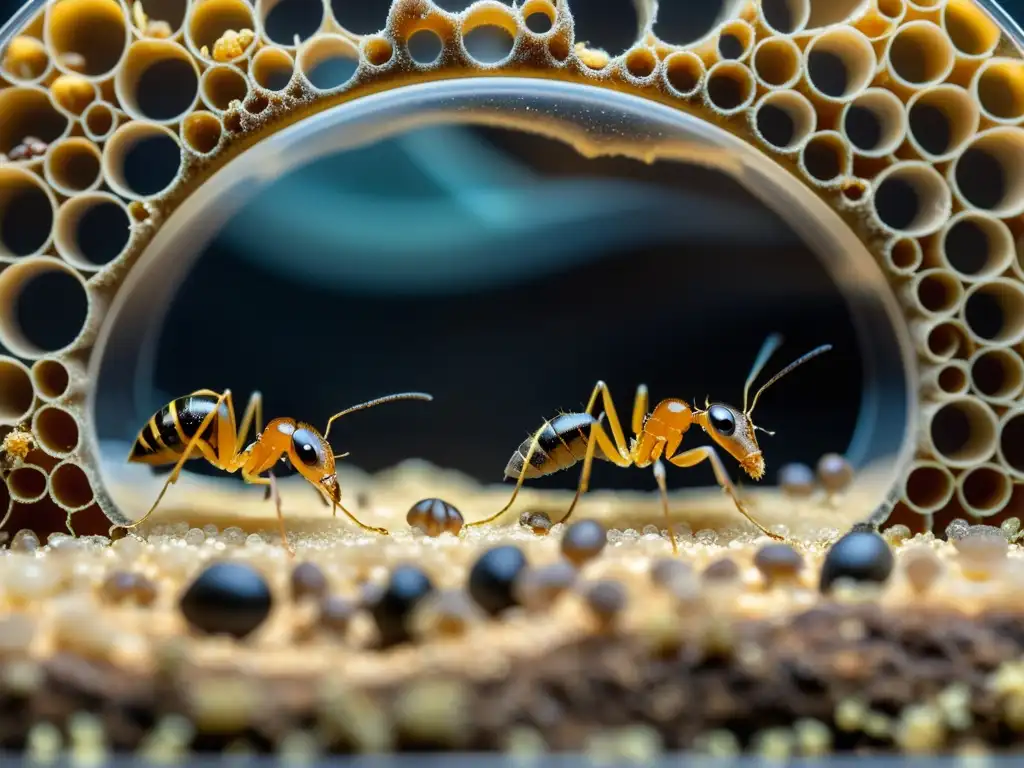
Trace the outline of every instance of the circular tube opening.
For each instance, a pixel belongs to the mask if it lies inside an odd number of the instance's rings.
[[[48,405],[39,409],[33,420],[33,430],[43,450],[52,455],[59,456],[67,455],[76,449],[79,443],[79,426],[73,415],[68,411],[58,406]]]
[[[842,132],[853,147],[861,154],[867,157],[882,157],[892,154],[903,141],[908,129],[905,107],[896,95],[881,88],[873,88],[865,91],[852,100],[844,109],[840,121]]]
[[[182,137],[185,145],[198,154],[202,155],[209,154],[219,145],[223,130],[222,122],[213,114],[206,112],[196,112],[189,115],[182,124]]]
[[[1005,223],[988,215],[969,211],[964,211],[955,215],[944,227],[937,241],[941,262],[956,272],[961,281],[972,282],[997,276],[1007,271],[1013,264],[1015,257],[1015,248],[1012,234]]]
[[[9,87],[0,91],[0,113],[5,117],[0,123],[0,151],[12,162],[30,162],[39,160],[48,145],[65,136],[70,129],[71,124],[67,117],[56,109],[47,91],[33,86]],[[41,150],[36,150],[37,141]]]
[[[813,135],[808,139],[801,152],[800,163],[801,167],[811,180],[822,186],[836,186],[849,174],[852,160],[848,147],[841,134],[833,131],[824,131]]]
[[[0,424],[11,425],[17,425],[23,422],[31,413],[35,399],[35,394],[30,371],[24,364],[13,358],[0,356]]]
[[[98,383],[87,404],[94,416],[86,422],[88,429],[141,424],[164,403],[136,398],[139,390],[123,388],[128,381],[146,380],[154,371],[156,351],[148,341],[167,318],[164,309],[199,251],[245,204],[269,189],[269,184],[292,168],[323,164],[330,153],[348,153],[412,131],[448,131],[446,141],[456,142],[457,128],[481,130],[500,121],[506,131],[529,133],[548,153],[557,151],[585,167],[592,162],[620,163],[624,150],[638,164],[630,165],[630,184],[641,184],[638,174],[674,168],[681,149],[699,141],[719,150],[744,155],[742,179],[730,179],[729,191],[716,205],[735,200],[740,181],[754,198],[795,230],[797,238],[821,257],[819,267],[842,291],[850,338],[843,344],[859,351],[860,372],[847,377],[846,386],[864,386],[863,395],[851,398],[852,437],[845,453],[859,469],[855,489],[879,500],[900,476],[900,467],[909,460],[913,447],[914,393],[905,385],[914,354],[898,307],[878,266],[849,229],[813,192],[796,183],[782,169],[738,139],[684,113],[621,94],[583,86],[546,82],[483,78],[409,87],[349,103],[287,128],[248,150],[244,162],[233,161],[188,198],[159,232],[129,276],[129,283],[120,291],[99,335],[90,375]],[[398,279],[414,297],[420,292],[484,290],[476,280],[513,281],[538,280],[550,290],[562,290],[550,270],[553,257],[543,247],[524,273],[521,259],[492,258],[486,263],[499,271],[496,276],[459,268],[446,277],[443,289],[431,282],[438,276],[394,269],[386,280]],[[623,217],[607,210],[594,221],[636,223],[640,210],[644,226],[661,227],[666,234],[679,223],[677,194],[658,188],[647,196],[633,188],[636,203],[621,199]],[[97,455],[111,457],[103,465],[104,489],[96,488],[101,504],[106,492],[116,499],[124,521],[136,518],[141,509],[117,493],[118,478],[139,467],[125,467],[123,442],[109,453],[102,446],[132,440],[135,434],[90,434],[86,436]],[[592,137],[605,130],[595,119],[620,124],[624,116],[640,130],[634,140],[608,150],[615,157],[594,156]],[[394,458],[381,448],[363,448],[365,461],[386,462],[422,453],[431,461],[446,464],[445,449],[439,453],[423,442],[428,433],[410,435]],[[827,367],[819,366],[817,376],[787,378],[787,395],[771,402],[810,405]],[[358,381],[359,387],[410,387],[432,391],[430,382],[414,377],[407,383],[401,371],[381,371],[381,379]],[[332,259],[320,267],[344,272],[348,291],[386,278],[374,272],[355,279],[349,269],[361,269],[352,259]],[[565,201],[567,178],[550,190],[530,190],[525,199],[542,210],[564,210],[544,203],[546,193]],[[685,173],[669,173],[676,181],[691,184],[697,199],[706,199],[711,190],[688,164]],[[614,239],[602,227],[575,226],[596,236],[584,250],[609,248]],[[735,230],[732,217],[718,217],[718,225],[706,216],[687,216],[687,222]],[[263,258],[272,258],[274,250],[265,235],[246,226],[231,232],[264,241]],[[662,275],[661,285],[676,285],[663,277],[667,252],[654,250],[650,269]],[[587,203],[614,200],[590,180],[587,188],[597,194],[579,200]],[[248,374],[243,375],[235,396],[239,412],[249,392]],[[538,400],[515,404],[524,411],[518,417],[532,424]],[[168,497],[168,504],[181,506],[187,496],[179,485]],[[422,240],[418,247],[444,248],[454,258],[448,241]],[[817,335],[821,330],[799,320],[792,332]],[[364,209],[340,209],[326,198],[336,228],[340,210],[350,215]],[[707,485],[711,477],[687,477],[683,472],[676,482]],[[637,480],[615,472],[606,482],[629,485]],[[749,276],[749,290],[760,291],[769,280]],[[785,461],[784,444],[775,441],[772,461]],[[522,253],[523,234],[517,231],[507,245]],[[323,273],[314,281],[322,287],[341,273]],[[820,402],[827,413],[835,413],[835,391],[830,391],[828,404]],[[375,215],[392,216],[379,198],[374,205]],[[406,353],[399,359],[426,373],[436,366],[419,367]],[[138,486],[143,495],[163,478],[159,476]],[[310,399],[278,409],[309,410]],[[729,380],[744,379],[747,362],[741,371],[728,372]],[[777,260],[751,260],[775,271]],[[565,231],[565,220],[551,222],[552,232]],[[536,243],[559,243],[537,231]],[[357,178],[341,171],[329,175],[337,180]],[[795,245],[779,243],[779,253],[792,253]],[[835,444],[835,432],[829,432],[830,450],[844,450]],[[810,451],[805,440],[787,450]],[[388,230],[404,236],[413,234],[402,226]],[[554,396],[547,391],[535,393],[540,402]],[[508,147],[519,133],[511,133],[500,146]],[[635,232],[621,246],[635,248]],[[608,349],[608,336],[603,336],[596,349]],[[530,215],[521,220],[531,227],[539,223]],[[295,265],[281,264],[276,268],[295,273]],[[585,156],[570,152],[573,145],[587,150]],[[720,250],[720,240],[707,240],[709,246]],[[563,136],[563,143],[537,136]],[[301,246],[297,250],[312,255],[318,251]],[[637,277],[647,274],[632,261]],[[557,479],[564,484],[576,481],[563,475]],[[461,441],[452,441],[452,449],[461,451]],[[423,142],[427,133],[414,133],[416,139]],[[418,142],[410,138],[401,144],[410,147]],[[514,427],[517,443],[523,427]],[[195,284],[216,285],[207,278]],[[311,398],[313,391],[304,391],[300,397]],[[903,387],[892,387],[893,381],[904,381]],[[177,393],[180,382],[166,390]],[[751,341],[753,357],[759,341]],[[392,418],[408,418],[397,410]],[[465,228],[473,223],[462,214]],[[257,256],[247,245],[241,251]],[[167,327],[183,328],[176,320]],[[289,166],[282,165],[279,158],[288,158]],[[858,503],[855,515],[865,512]],[[718,179],[720,171],[707,171]],[[260,336],[261,347],[270,342]],[[700,262],[716,266],[711,259]],[[754,240],[763,246],[763,236]],[[802,351],[794,346],[792,356]],[[333,378],[316,376],[315,381]],[[339,397],[335,387],[330,396]]]
[[[202,75],[201,90],[203,101],[209,108],[218,113],[222,113],[227,110],[233,101],[244,102],[249,92],[249,86],[244,74],[233,66],[222,65],[210,67]]]
[[[853,98],[867,87],[875,73],[877,62],[875,53],[870,41],[861,33],[854,29],[838,27],[824,32],[811,40],[805,51],[805,63],[808,81],[816,93],[832,101],[845,102]]]
[[[982,466],[970,468],[958,478],[956,488],[958,498],[965,512],[974,517],[989,517],[1002,511],[1010,501],[1013,489],[1011,480],[999,465],[987,464]]]
[[[938,511],[947,505],[955,493],[955,483],[953,475],[941,464],[934,462],[916,462],[906,478],[904,497],[908,505],[918,514],[928,514]]]
[[[58,360],[50,359],[43,359],[35,362],[32,367],[31,374],[35,388],[42,399],[49,401],[60,398],[67,392],[70,385],[70,377],[67,367]]]
[[[359,52],[355,45],[347,39],[337,35],[325,35],[316,38],[305,44],[298,54],[297,61],[299,70],[314,88],[321,91],[327,91],[344,86],[355,74],[359,64]]]
[[[83,115],[83,122],[87,137],[96,142],[101,142],[108,138],[116,126],[117,122],[116,117],[110,105],[101,102],[97,102],[90,105]]]
[[[53,471],[50,477],[50,488],[54,501],[63,508],[74,511],[86,508],[94,502],[94,495],[87,476],[80,466],[69,462],[65,462],[58,465]]]
[[[980,341],[1009,345],[1017,343],[1024,339],[1024,289],[1018,281],[1004,278],[998,278],[974,284],[967,289],[963,306],[963,319],[973,336]]]
[[[671,92],[678,97],[687,98],[697,94],[702,87],[704,76],[704,65],[700,58],[692,52],[678,52],[670,55],[665,61],[664,66],[665,80]]]
[[[171,41],[142,39],[132,44],[115,78],[115,91],[122,108],[134,119],[169,124],[180,122],[183,115],[193,109],[198,98],[200,73],[194,60],[184,46]]]
[[[943,10],[942,24],[953,45],[963,57],[980,58],[988,56],[994,51],[1001,37],[1001,30],[989,17],[981,7],[971,0],[948,0]]]
[[[80,65],[81,74],[98,79],[111,73],[121,61],[127,49],[130,38],[130,30],[121,5],[115,0],[61,0],[47,7],[45,26],[45,39],[53,52],[57,54],[55,63],[58,68],[69,74],[75,74],[62,63],[62,58],[72,54]]]
[[[7,477],[8,490],[15,501],[26,503],[33,503],[44,497],[47,491],[47,474],[37,466],[23,465],[11,471]]]
[[[1024,212],[1024,129],[1001,127],[990,129],[976,136],[961,155],[954,161],[950,169],[949,178],[959,196],[967,207],[984,210],[1000,218],[1007,218]]]
[[[55,237],[56,250],[67,262],[80,269],[94,271],[116,259],[124,253],[131,236],[131,223],[127,208],[122,201],[110,193],[96,192],[71,198],[62,206],[58,215]]]
[[[990,401],[1000,403],[1009,403],[1015,401],[1024,389],[1024,361],[1018,353],[1008,348],[980,349],[968,362],[971,378],[971,385],[977,394]]]
[[[801,53],[795,42],[789,38],[766,38],[756,45],[752,61],[754,72],[762,84],[771,88],[790,88],[798,82],[801,74]]]
[[[972,92],[979,105],[985,118],[995,123],[1016,124],[1024,120],[1024,62],[1018,59],[996,58],[987,61],[981,65],[972,82]]]
[[[95,189],[101,181],[101,153],[94,143],[84,138],[77,137],[59,141],[50,147],[44,161],[44,171],[47,181],[60,193],[68,197]]]
[[[756,94],[756,90],[753,76],[748,68],[741,64],[726,61],[722,61],[712,67],[708,72],[705,87],[708,104],[723,114],[736,114],[749,106]]]
[[[795,91],[777,91],[766,94],[754,110],[754,123],[759,138],[778,152],[795,152],[803,146],[816,127],[817,116],[811,103],[806,97]]]
[[[51,240],[56,204],[54,196],[39,177],[21,168],[0,166],[0,257],[11,259],[31,256],[46,250]]]
[[[110,188],[120,196],[133,200],[141,200],[162,193],[173,184],[179,173],[181,165],[181,150],[176,136],[168,129],[162,126],[135,122],[122,125],[105,144],[103,155],[104,176]]]
[[[952,209],[951,193],[941,175],[929,164],[917,161],[894,164],[875,177],[873,203],[876,217],[882,225],[897,235],[918,237],[936,232],[948,219]]]
[[[962,149],[975,133],[981,119],[977,105],[966,89],[953,85],[941,85],[916,93],[908,103],[909,139],[915,150],[923,157],[932,162],[942,162],[950,159]]]
[[[88,321],[90,297],[83,278],[63,261],[46,255],[22,260],[0,272],[0,342],[9,350],[20,357],[33,360],[66,349],[80,336]],[[54,306],[61,306],[62,310],[59,314],[52,311]]]
[[[946,402],[935,411],[928,426],[928,432],[933,450],[951,467],[969,467],[988,460],[995,452],[998,438],[997,420],[993,411],[979,399],[968,397],[961,397]]]
[[[809,0],[763,0],[758,5],[759,18],[769,31],[776,34],[787,35],[795,34],[804,29],[809,21],[811,9]]]
[[[1003,417],[999,426],[999,447],[998,454],[1001,464],[1009,469],[1017,479],[1024,479],[1024,410],[1018,409],[1008,411]]]
[[[250,69],[250,74],[257,85],[269,91],[278,92],[283,91],[291,81],[294,70],[294,61],[289,53],[281,48],[268,47],[262,49],[254,56]]]
[[[896,78],[913,87],[923,87],[937,84],[945,80],[953,69],[955,56],[951,42],[939,27],[928,21],[912,21],[901,26],[890,40],[887,52],[888,65]]]

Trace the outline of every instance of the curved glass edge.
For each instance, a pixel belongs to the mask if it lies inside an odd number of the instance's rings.
[[[120,380],[119,391],[133,396],[118,398],[115,406],[104,406],[104,422],[117,407],[116,423],[139,403],[135,396],[153,380],[155,339],[174,294],[202,247],[258,190],[288,171],[323,155],[362,146],[426,124],[467,122],[477,124],[498,120],[507,127],[544,133],[547,123],[553,137],[570,143],[587,156],[612,153],[646,159],[681,160],[715,166],[736,179],[792,227],[817,254],[847,300],[858,331],[865,378],[865,392],[851,449],[866,453],[868,444],[885,445],[883,466],[871,466],[871,481],[895,487],[913,457],[917,427],[916,355],[905,320],[881,269],[862,243],[825,202],[783,168],[750,144],[692,115],[639,97],[590,86],[527,78],[470,78],[421,84],[375,94],[324,111],[259,142],[240,158],[235,158],[186,199],[159,230],[116,295],[99,334],[90,364],[86,448],[100,459],[98,391],[104,371]],[[876,340],[895,336],[887,360],[881,359]],[[878,386],[899,377],[901,388]],[[904,419],[892,419],[896,407],[905,413]]]
[[[10,19],[0,27],[0,47],[6,46],[11,39],[18,33],[37,12],[43,8],[48,0],[30,0],[18,9]]]
[[[1024,56],[1024,30],[1014,16],[995,0],[973,0],[988,13],[1011,39],[1020,53]]]

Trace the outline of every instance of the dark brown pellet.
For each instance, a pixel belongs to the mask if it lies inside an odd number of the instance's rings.
[[[440,499],[433,498],[421,500],[410,509],[407,515],[407,522],[411,527],[420,531],[431,537],[436,537],[446,532],[457,536],[464,525],[463,515],[457,509],[450,504]]]
[[[561,543],[561,550],[564,556],[578,568],[601,553],[607,544],[607,532],[601,524],[593,520],[582,520],[570,525],[563,536]]]
[[[320,568],[312,562],[304,562],[299,564],[293,569],[291,577],[291,590],[293,599],[297,600],[307,597],[319,598],[326,594],[328,586],[326,577]]]

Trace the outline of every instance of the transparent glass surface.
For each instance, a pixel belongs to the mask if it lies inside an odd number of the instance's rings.
[[[357,152],[388,138],[442,126],[490,126],[546,136],[566,144],[586,158],[623,157],[677,168],[680,174],[709,168],[733,179],[782,219],[818,257],[846,301],[854,325],[864,384],[857,422],[846,453],[859,471],[848,514],[863,519],[896,481],[912,454],[917,404],[907,382],[916,360],[906,326],[884,277],[862,244],[825,203],[759,151],[694,117],[638,98],[595,88],[529,79],[485,78],[420,85],[371,96],[314,116],[261,142],[213,176],[168,219],[133,270],[110,311],[93,356],[89,447],[102,458],[106,489],[130,521],[143,512],[137,503],[118,497],[125,454],[143,413],[154,406],[152,380],[166,311],[199,253],[255,196],[294,169],[337,154]],[[211,329],[208,337],[195,339],[195,355],[217,354],[237,335],[258,334],[259,322],[289,322],[294,307],[269,297],[253,297],[252,312],[231,329]],[[161,475],[144,482],[141,475],[132,475],[128,484],[148,495],[158,491]],[[279,350],[269,352],[268,365],[302,365]],[[652,396],[692,398],[693,393],[657,391]],[[629,402],[621,399],[618,408],[628,423]],[[749,330],[759,340],[772,329],[756,327]],[[235,394],[239,411],[248,393]],[[835,519],[837,528],[854,521]],[[788,361],[777,359],[775,370]]]

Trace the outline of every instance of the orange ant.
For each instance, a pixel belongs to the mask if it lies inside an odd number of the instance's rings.
[[[467,527],[484,525],[494,521],[511,508],[526,478],[542,477],[569,468],[582,461],[583,465],[576,494],[561,522],[569,520],[582,494],[587,491],[593,460],[599,458],[624,468],[652,466],[659,488],[673,551],[678,552],[670,518],[663,458],[679,468],[692,467],[706,460],[710,461],[718,483],[731,498],[738,510],[763,533],[774,539],[784,538],[767,529],[752,517],[739,497],[714,446],[701,446],[676,454],[687,432],[694,422],[736,460],[747,474],[756,481],[763,477],[765,465],[754,431],[774,434],[755,425],[751,416],[761,394],[777,381],[802,364],[832,348],[829,344],[820,346],[792,362],[760,388],[748,406],[750,387],[783,339],[775,333],[766,339],[746,380],[743,411],[725,404],[706,402],[703,411],[679,399],[664,399],[648,414],[648,391],[646,385],[639,385],[635,398],[631,424],[634,438],[627,444],[609,389],[603,381],[598,381],[583,413],[563,413],[545,422],[539,430],[521,444],[505,468],[505,478],[519,476],[509,501],[500,511],[486,519],[471,523]],[[605,410],[597,419],[592,413],[600,394]],[[610,438],[602,424],[606,415],[612,434]]]
[[[335,468],[335,461],[349,454],[335,455],[326,438],[334,421],[351,413],[398,400],[432,400],[432,395],[414,392],[389,395],[357,405],[331,416],[322,436],[313,426],[290,418],[275,418],[263,430],[262,397],[260,392],[252,393],[238,428],[230,389],[220,393],[207,389],[201,389],[169,403],[152,416],[136,437],[127,461],[158,466],[176,463],[156,500],[143,518],[123,528],[130,529],[139,526],[154,512],[171,484],[177,480],[185,461],[201,457],[217,468],[232,473],[240,470],[244,481],[251,484],[267,485],[275,503],[282,541],[289,551],[281,505],[272,469],[280,461],[289,461],[332,507],[335,518],[339,508],[362,529],[387,536],[388,530],[365,524],[341,504],[341,491]],[[243,449],[243,443],[254,420],[256,425],[256,440]],[[270,471],[268,478],[260,476]]]

